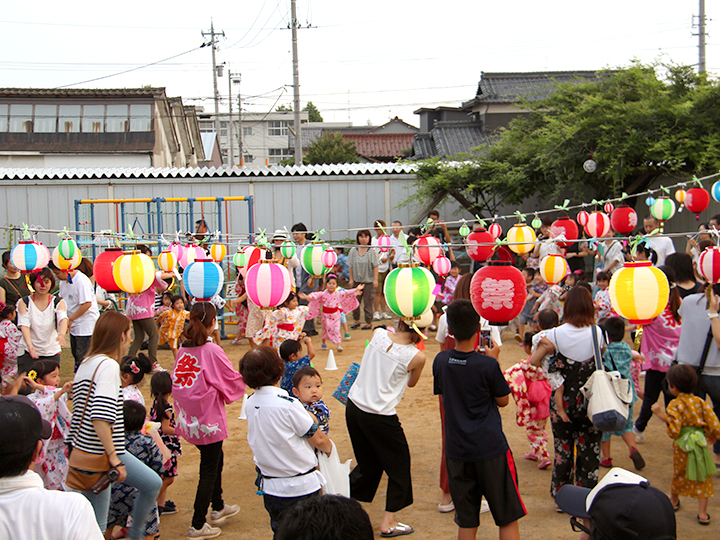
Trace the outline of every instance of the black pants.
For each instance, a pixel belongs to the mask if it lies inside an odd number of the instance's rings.
[[[194,505],[194,512],[191,526],[198,530],[202,528],[205,522],[208,509],[212,501],[212,510],[219,511],[224,508],[224,502],[222,496],[222,474],[224,461],[221,441],[206,445],[197,445],[200,455],[199,478]]]
[[[90,346],[91,336],[78,336],[70,335],[71,351],[75,361],[74,372],[77,372],[79,365],[83,360]]]
[[[264,505],[271,519],[271,527],[274,533],[277,529],[283,512],[304,500],[312,498],[320,495],[320,489],[318,491],[305,495],[294,497],[282,497],[266,494],[263,495]]]
[[[370,414],[360,410],[352,401],[348,400],[346,411],[346,422],[357,464],[350,475],[350,483],[351,497],[361,502],[372,502],[384,471],[388,476],[388,483],[385,510],[389,512],[396,512],[412,504],[413,500],[409,446],[397,415],[389,416]]]
[[[645,376],[644,395],[641,410],[635,423],[635,428],[639,431],[643,432],[646,428],[649,421],[652,416],[651,407],[658,399],[662,391],[664,398],[666,408],[673,398],[672,394],[663,392],[662,383],[666,373],[661,371],[648,369]]]

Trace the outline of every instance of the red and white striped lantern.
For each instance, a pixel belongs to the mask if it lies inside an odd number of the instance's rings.
[[[448,274],[450,270],[452,262],[446,257],[441,255],[433,262],[432,267],[436,274],[440,276],[444,276]]]
[[[605,213],[599,212],[593,212],[588,218],[587,224],[585,225],[585,229],[589,236],[595,238],[602,238],[607,236],[611,229],[611,225],[610,218]]]
[[[614,209],[614,205],[610,202],[606,202],[603,208],[605,213],[609,215],[610,214],[612,213]]]
[[[413,244],[414,249],[415,247],[416,258],[425,265],[428,266],[432,265],[436,258],[443,254],[442,248],[439,241],[434,236],[428,235],[423,235],[416,240]]]
[[[580,211],[577,215],[577,222],[578,222],[580,226],[584,227],[587,225],[589,217],[589,213],[588,212],[583,210],[584,211]]]
[[[638,218],[637,214],[633,208],[629,206],[623,205],[614,210],[611,215],[611,223],[613,230],[621,234],[628,234],[633,232],[638,222]]]
[[[703,277],[711,284],[720,283],[720,248],[716,247],[709,247],[700,254],[698,262],[698,270]]]
[[[337,254],[332,247],[328,247],[328,248],[324,250],[321,257],[321,261],[324,266],[329,269],[333,267],[337,262]]]
[[[184,269],[190,264],[197,260],[206,258],[205,251],[199,246],[194,244],[190,244],[192,245],[185,246],[179,261],[180,266]]]
[[[261,261],[267,259],[267,250],[255,247],[256,246],[248,246],[243,250],[246,256],[245,268],[249,270],[252,267]]]
[[[289,294],[291,289],[291,277],[287,268],[283,265],[271,262],[263,262],[248,269],[245,279],[245,285],[248,296],[252,302],[264,309],[271,309],[281,304],[285,301]]]
[[[499,238],[502,234],[502,228],[500,224],[494,222],[488,227],[488,231],[495,239]]]
[[[557,284],[567,275],[569,267],[565,259],[560,254],[549,254],[540,261],[539,266],[539,270],[544,280],[549,284]]]
[[[392,242],[391,238],[387,235],[382,235],[377,238],[377,245],[380,251],[384,253],[388,251],[392,246]]]

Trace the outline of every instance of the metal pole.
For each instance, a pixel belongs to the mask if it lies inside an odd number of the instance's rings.
[[[238,162],[240,166],[244,166],[243,149],[243,135],[242,118],[241,95],[240,88],[241,78],[241,74],[237,72],[235,81],[238,86],[237,98],[238,102],[238,147],[239,153]]]
[[[234,130],[233,125],[232,94],[232,74],[228,68],[228,79],[229,101],[228,99],[229,107],[229,120],[228,127],[229,149],[230,166],[234,168],[234,138],[233,134]]]
[[[216,51],[217,45],[216,36],[224,35],[224,31],[217,33],[214,32],[214,25],[211,18],[211,27],[210,32],[202,32],[203,37],[210,36],[210,43],[212,50],[213,77],[214,93],[215,126],[216,138],[220,136],[219,101],[219,95],[217,79]]]
[[[705,0],[699,0],[699,54],[698,73],[706,73],[706,27],[705,4]]]
[[[303,156],[302,151],[301,124],[300,117],[300,95],[299,72],[298,57],[297,34],[298,24],[296,10],[296,0],[291,0],[291,20],[292,42],[293,68],[294,116],[295,146],[295,165],[302,165],[302,160]]]

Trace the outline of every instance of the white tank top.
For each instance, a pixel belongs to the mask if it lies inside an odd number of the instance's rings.
[[[408,365],[417,354],[418,350],[413,344],[401,345],[393,342],[388,335],[388,331],[383,329],[377,329],[374,334],[364,353],[361,366],[355,381],[350,390],[348,396],[358,408],[367,413],[388,416],[396,415],[395,408],[402,398],[409,378]]]
[[[61,347],[57,341],[56,318],[58,323],[64,318],[67,318],[66,312],[57,310],[54,305],[54,297],[50,295],[48,305],[44,311],[39,311],[30,295],[28,308],[25,315],[21,316],[18,325],[30,327],[31,341],[36,353],[40,356],[52,356],[61,353]],[[21,298],[20,302],[24,302]]]

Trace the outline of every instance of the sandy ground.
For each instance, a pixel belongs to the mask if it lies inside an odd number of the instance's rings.
[[[437,396],[432,395],[432,361],[439,348],[433,333],[426,343],[428,360],[417,387],[408,390],[397,410],[411,448],[414,504],[398,513],[396,518],[415,527],[414,540],[454,539],[458,533],[451,514],[440,514],[436,508],[441,494],[438,485],[441,442]],[[240,514],[225,524],[221,538],[263,540],[272,538],[268,515],[263,506],[262,497],[256,495],[254,466],[246,438],[247,423],[238,419],[242,403],[238,401],[227,407],[230,436],[224,443],[225,463],[223,482],[225,501],[242,506]],[[551,470],[539,471],[536,463],[522,459],[529,447],[523,430],[515,423],[515,406],[512,402],[502,410],[503,427],[517,462],[520,488],[528,513],[520,522],[521,536],[526,539],[579,538],[570,528],[568,515],[556,513],[549,492]],[[331,396],[350,363],[361,360],[365,341],[371,337],[371,331],[354,330],[350,340],[343,343],[345,351],[335,356],[339,370],[326,371],[328,352],[319,351],[320,341],[316,336],[314,343],[318,351],[313,363],[323,377],[325,400],[331,411],[330,436],[336,444],[342,461],[353,458],[352,448],[344,421],[344,406]],[[198,475],[199,453],[192,445],[183,442],[183,455],[179,460],[179,476],[168,492],[168,497],[178,505],[179,513],[161,518],[161,537],[174,539],[185,538],[190,522]],[[648,464],[642,473],[655,486],[669,494],[672,469],[671,443],[662,424],[654,418],[647,428],[645,441],[637,445]],[[720,507],[717,497],[710,500],[708,510],[714,521],[708,528],[696,522],[697,501],[683,497],[681,510],[676,514],[679,539],[717,539],[720,535]],[[509,334],[505,334],[500,361],[504,370],[524,357],[524,352]],[[384,507],[386,481],[384,478],[374,502],[365,506],[372,520],[377,537]],[[612,442],[614,465],[633,470],[633,465],[620,438]],[[497,538],[498,530],[489,514],[482,514],[478,538]],[[224,340],[223,345],[234,366],[248,349],[247,345],[233,346]],[[159,351],[159,361],[166,368],[172,368],[171,351]],[[62,372],[69,379],[72,361],[65,350]],[[150,406],[149,377],[140,386]],[[550,451],[552,456],[552,437],[550,433]],[[608,469],[601,469],[602,476]]]

